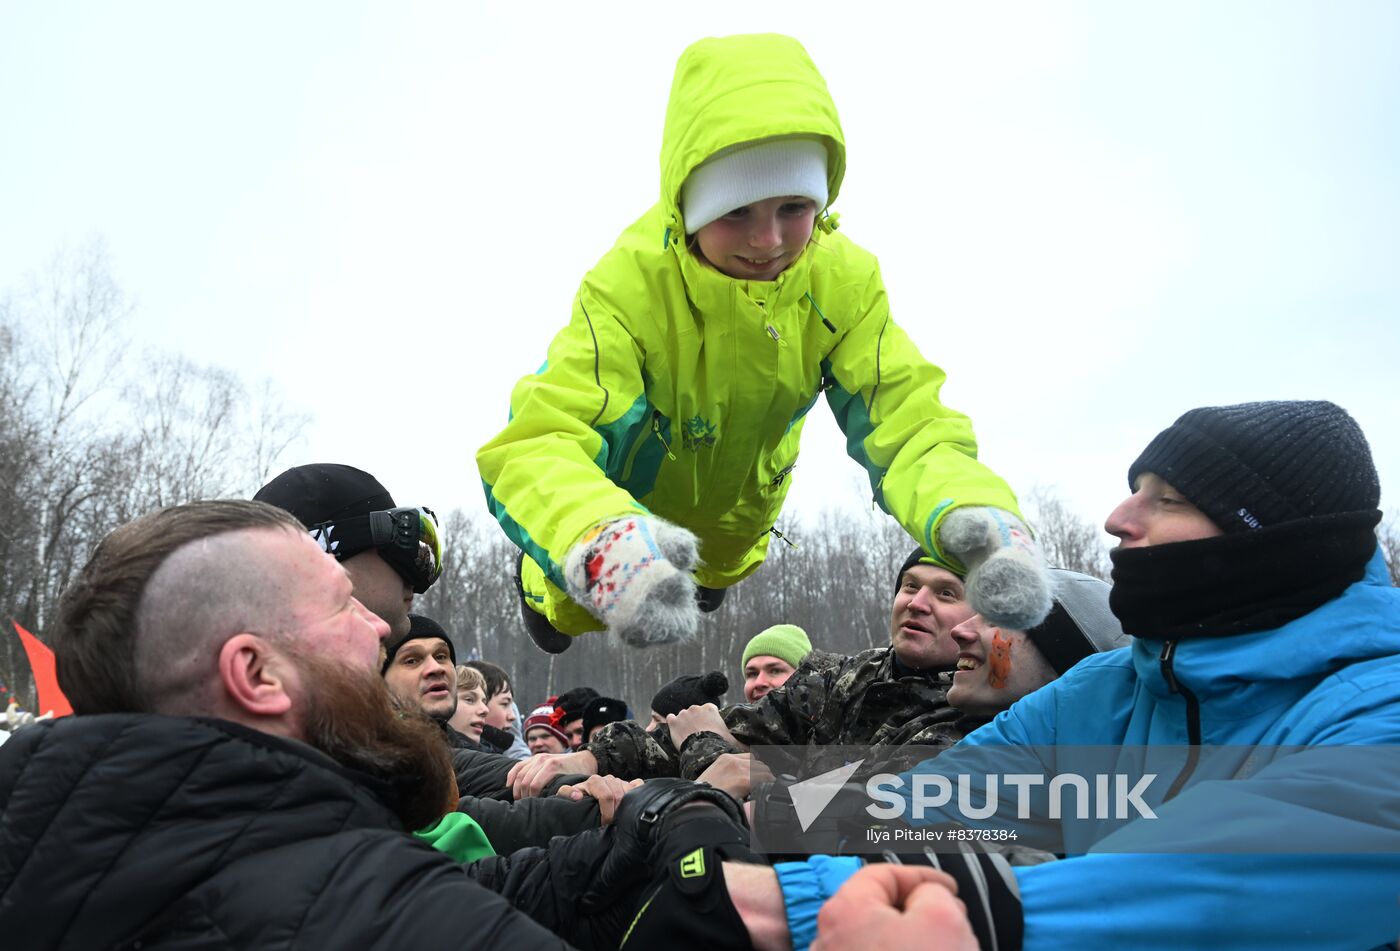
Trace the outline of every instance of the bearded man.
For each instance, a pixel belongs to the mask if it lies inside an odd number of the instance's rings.
[[[490,948],[617,947],[658,862],[668,861],[667,828],[685,830],[683,839],[737,837],[738,827],[711,807],[675,825],[669,813],[697,798],[726,804],[721,794],[690,784],[648,789],[609,827],[464,865],[405,834],[438,821],[457,804],[449,749],[430,718],[396,713],[378,669],[389,625],[356,598],[348,572],[289,513],[259,502],[218,500],[166,508],[126,524],[105,538],[63,597],[48,630],[61,684],[77,715],[27,729],[0,749],[0,930],[24,948],[193,945],[387,948],[457,944],[476,934]],[[721,889],[728,874],[715,861],[709,875]]]

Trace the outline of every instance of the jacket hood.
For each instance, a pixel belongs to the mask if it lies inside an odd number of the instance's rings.
[[[678,242],[685,233],[679,205],[680,188],[692,170],[721,150],[744,143],[780,136],[806,135],[820,137],[828,151],[828,208],[836,199],[845,169],[845,143],[836,109],[825,82],[800,42],[777,33],[702,39],[687,48],[678,61],[666,113],[661,156],[661,208],[671,240]]]

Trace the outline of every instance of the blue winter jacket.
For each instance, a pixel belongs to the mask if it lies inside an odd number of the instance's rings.
[[[1026,951],[1058,949],[1363,949],[1394,945],[1400,935],[1400,789],[1394,770],[1400,739],[1400,598],[1378,549],[1361,581],[1302,618],[1266,632],[1176,642],[1172,670],[1199,703],[1199,739],[1188,734],[1187,698],[1171,689],[1162,672],[1163,642],[1137,639],[1131,647],[1087,658],[1057,681],[1022,699],[923,770],[947,773],[963,746],[1153,746],[1220,745],[1393,747],[1375,755],[1388,768],[1350,773],[1344,785],[1333,773],[1302,767],[1305,757],[1284,757],[1242,780],[1194,775],[1169,802],[1155,802],[1156,821],[1141,820],[1104,839],[1064,843],[1069,859],[1016,870],[1023,901]],[[1378,851],[1231,854],[1232,846],[1264,834],[1283,839],[1331,823],[1355,830]],[[1089,851],[1122,847],[1144,828],[1181,844],[1174,854]],[[1367,755],[1364,751],[1324,750],[1321,755]]]
[[[1348,854],[1090,854],[1018,871],[1026,923],[1025,951],[1087,948],[1367,948],[1394,943],[1400,935],[1400,851]],[[1200,705],[1200,740],[1203,745],[1400,745],[1400,597],[1378,550],[1364,579],[1312,613],[1273,630],[1229,637],[1193,639],[1177,643],[1173,667],[1177,681],[1192,690]],[[1103,744],[1188,745],[1186,699],[1168,688],[1160,664],[1163,643],[1139,639],[1129,648],[1088,658],[1059,680],[1020,701],[963,742],[975,744],[1095,745]],[[1376,837],[1400,837],[1400,792],[1384,774],[1370,788],[1318,789],[1328,776],[1275,778],[1266,770],[1249,779],[1189,781],[1180,795],[1157,810],[1161,824],[1180,817],[1180,839],[1223,851],[1230,828],[1246,829],[1260,810],[1256,797],[1291,799],[1314,808],[1320,799],[1374,824]],[[1213,821],[1204,829],[1190,817],[1206,801]],[[1306,807],[1298,812],[1300,826],[1309,822]]]

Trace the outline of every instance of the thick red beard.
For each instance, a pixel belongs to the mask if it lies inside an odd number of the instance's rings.
[[[420,713],[401,711],[393,703],[383,679],[369,671],[357,671],[337,662],[298,654],[297,661],[308,690],[301,713],[303,740],[344,766],[391,783],[395,800],[385,803],[395,811],[407,831],[428,826],[456,807],[457,789],[450,753],[439,724]]]

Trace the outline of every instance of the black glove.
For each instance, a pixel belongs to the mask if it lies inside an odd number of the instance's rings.
[[[739,804],[725,792],[705,784],[669,777],[651,779],[624,795],[613,817],[611,851],[599,870],[590,889],[581,899],[580,906],[585,913],[596,911],[628,895],[637,885],[653,879],[663,870],[667,858],[703,828],[708,827],[738,851],[739,839],[747,839],[745,819]],[[715,808],[688,812],[682,824],[675,815],[683,806],[703,802]],[[706,824],[694,827],[682,837],[669,839],[669,831],[682,825],[688,827],[703,820]]]
[[[739,804],[721,790],[677,778],[654,779],[625,796],[614,819],[614,849],[600,873],[594,901],[606,901],[610,891],[620,891],[635,909],[623,936],[621,951],[664,947],[671,951],[743,951],[751,949],[749,933],[730,897],[723,867],[724,861],[758,862],[749,847],[749,836]],[[593,908],[586,898],[583,908]],[[608,909],[595,914],[611,915]]]
[[[791,798],[790,788],[799,781],[793,774],[781,774],[775,782],[762,784],[751,793],[753,824],[752,846],[770,864],[804,860],[813,854],[836,855],[862,854],[869,851],[867,832],[873,821],[866,810],[870,800],[863,783],[847,783],[839,788],[817,818],[805,827],[799,819]]]

